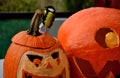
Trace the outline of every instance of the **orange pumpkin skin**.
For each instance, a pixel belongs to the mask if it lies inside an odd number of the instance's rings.
[[[40,10],[36,10],[36,11],[32,19],[29,30],[25,31],[22,31],[14,36],[12,39],[12,42],[9,48],[8,49],[7,53],[5,57],[3,70],[3,74],[4,78],[62,78],[70,78],[69,71],[69,65],[66,54],[65,54],[63,49],[61,45],[57,39],[46,32],[39,30],[39,23],[41,19],[42,15]]]
[[[18,68],[20,68],[20,65],[23,63],[20,63],[21,59],[26,52],[31,51],[36,52],[38,54],[40,53],[51,52],[55,50],[60,49],[62,50],[62,47],[56,38],[53,37],[47,33],[42,33],[42,35],[36,36],[28,35],[26,32],[28,31],[23,31],[15,35],[12,39],[12,43],[9,48],[5,57],[4,64],[4,69],[3,67],[4,71],[3,70],[4,74],[4,78],[28,78],[26,77],[18,77],[18,75],[16,75],[20,72],[18,72]],[[67,77],[65,78],[69,78],[69,71],[67,70],[66,75]],[[34,78],[43,78],[45,77],[40,77],[35,76]],[[59,62],[57,63],[61,63],[61,59],[57,61]],[[36,63],[40,62],[38,61],[40,60],[36,60]],[[68,58],[65,59],[63,55],[64,61]],[[45,78],[48,78],[46,76]],[[67,62],[66,64],[68,65]],[[49,65],[48,68],[50,67]],[[66,68],[68,69],[69,67]],[[34,62],[35,64],[35,61]],[[65,70],[66,72],[66,69]]]
[[[74,14],[65,21],[60,28],[58,32],[58,39],[62,45],[67,54],[69,58],[71,69],[71,78],[84,78],[84,77],[91,78],[95,77],[100,78],[105,78],[111,76],[120,76],[120,46],[119,42],[120,32],[120,10],[109,8],[95,7],[93,8],[85,9]],[[110,31],[111,31],[117,34],[118,41],[117,46],[113,48],[109,48],[102,44],[103,43],[105,43],[105,41],[101,41],[105,38],[105,34],[109,32]],[[107,68],[109,69],[106,69],[107,73],[105,73],[105,64],[106,66],[108,62],[114,62],[117,61],[117,65],[116,67],[114,66],[113,68],[115,69],[113,72],[112,66]],[[89,67],[87,69],[87,63],[89,63],[91,65],[90,69],[91,67],[94,71],[93,74],[90,74],[90,71],[86,72]],[[84,70],[85,64],[86,66],[86,68]],[[102,70],[104,70],[104,76]],[[102,32],[100,31],[99,30],[103,30]],[[75,59],[73,58],[77,58],[77,60]],[[100,33],[99,35],[98,30]],[[80,66],[83,66],[81,67],[80,69]],[[82,67],[83,67],[83,69],[81,69]],[[103,35],[103,39],[102,37]],[[84,62],[88,62],[86,63]],[[112,65],[112,63],[110,64]],[[81,63],[82,65],[80,65]],[[111,69],[111,73],[110,71]],[[79,65],[76,65],[77,64]],[[77,77],[76,76],[77,74]]]
[[[26,51],[30,51],[43,52],[48,52],[56,48],[60,47],[60,46],[59,42],[56,42],[56,41],[53,37],[46,33],[45,33],[41,36],[36,36],[38,37],[30,35],[29,36],[26,32],[28,31],[23,31],[15,35],[12,39],[12,43],[9,48],[6,55],[4,62],[4,78],[16,78],[16,75],[19,64],[21,57]]]

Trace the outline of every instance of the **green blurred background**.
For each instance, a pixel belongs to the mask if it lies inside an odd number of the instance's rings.
[[[19,16],[19,13],[28,13],[33,12],[37,9],[39,9],[43,10],[45,6],[51,5],[54,6],[57,12],[73,12],[73,13],[80,10],[85,8],[92,7],[94,4],[94,0],[0,0],[0,13],[4,14],[5,13],[18,13]],[[12,17],[14,18],[1,17],[3,18],[0,17],[0,59],[4,58],[5,55],[8,48],[11,43],[11,38],[17,33],[24,30],[27,30],[29,26],[31,19],[32,18],[22,18],[20,19]],[[61,17],[61,19],[55,21],[54,25],[50,31],[51,35],[53,32],[53,36],[57,36],[57,30],[61,24],[62,24],[65,19],[64,18],[66,17]]]
[[[94,0],[0,0],[0,11],[7,11],[22,12],[28,12],[35,11],[37,9],[42,9],[46,6],[51,5],[55,7],[57,11],[57,12],[61,12],[76,11],[81,10],[81,9],[93,6],[94,4]]]

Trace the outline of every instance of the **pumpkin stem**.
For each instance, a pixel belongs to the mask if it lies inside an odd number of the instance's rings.
[[[29,30],[26,32],[30,35],[37,36],[42,34],[39,32],[39,27],[40,21],[42,17],[42,12],[40,10],[36,10],[31,22]]]

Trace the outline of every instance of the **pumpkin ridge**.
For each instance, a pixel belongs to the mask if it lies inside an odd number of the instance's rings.
[[[42,49],[40,50],[44,49],[42,50],[47,49],[49,49],[53,47],[55,44],[56,46],[56,41],[52,46],[44,48],[36,47],[29,46],[21,44],[14,42],[14,44],[19,45],[26,47],[37,49]]]
[[[51,47],[56,43],[56,39],[50,35],[46,33],[43,33],[43,35],[37,36],[28,35],[26,32],[27,31],[24,31],[20,32],[17,34],[12,38],[12,42],[26,46],[37,48],[43,48],[43,49]],[[29,39],[30,39],[30,40],[29,41]],[[31,43],[31,41],[32,41],[32,42]],[[47,45],[46,46],[46,44],[47,44]]]

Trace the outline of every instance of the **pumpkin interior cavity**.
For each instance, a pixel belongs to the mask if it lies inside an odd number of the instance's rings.
[[[62,73],[54,77],[41,76],[37,76],[24,70],[22,72],[22,78],[66,78],[66,74],[65,69],[61,72]]]
[[[99,44],[100,45],[104,48],[114,48],[119,46],[119,37],[117,33],[109,28],[101,28],[96,32],[95,37],[95,39]]]

